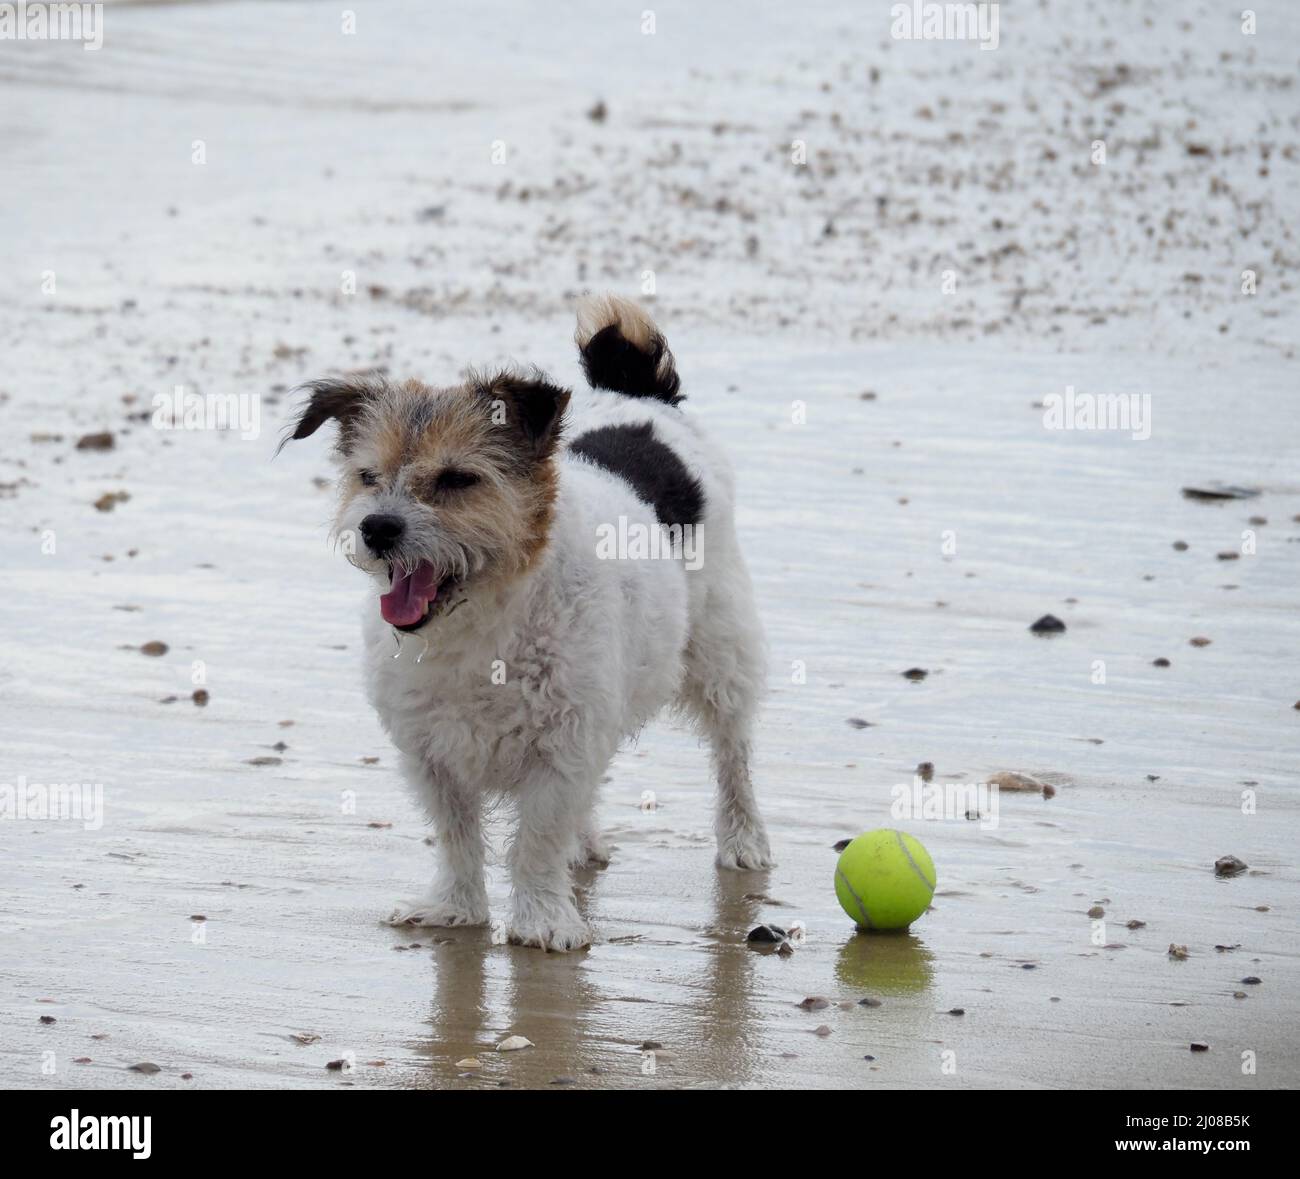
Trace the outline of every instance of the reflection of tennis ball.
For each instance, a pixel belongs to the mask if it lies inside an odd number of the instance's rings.
[[[838,861],[835,878],[836,895],[845,912],[861,927],[870,930],[904,929],[926,911],[934,892],[936,875],[930,856],[918,840],[902,832],[890,829],[878,829],[856,837],[843,851]]]

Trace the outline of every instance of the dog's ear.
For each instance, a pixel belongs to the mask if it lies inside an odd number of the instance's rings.
[[[571,391],[553,384],[542,372],[535,370],[527,374],[502,373],[480,385],[480,392],[493,402],[494,422],[512,430],[520,447],[527,456],[536,461],[542,461],[554,453],[562,435],[565,411],[571,396]]]
[[[348,450],[355,424],[362,412],[377,396],[379,391],[373,383],[363,380],[343,378],[322,378],[303,386],[309,395],[291,429],[286,431],[278,449],[282,449],[289,440],[298,440],[312,435],[327,421],[332,419],[339,423],[338,449],[344,453]]]

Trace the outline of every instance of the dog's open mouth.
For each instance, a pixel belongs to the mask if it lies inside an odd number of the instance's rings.
[[[453,576],[441,576],[430,563],[422,561],[412,569],[407,570],[398,565],[389,565],[391,581],[389,591],[380,597],[380,611],[384,620],[398,630],[411,631],[418,629],[448,604],[456,583]]]

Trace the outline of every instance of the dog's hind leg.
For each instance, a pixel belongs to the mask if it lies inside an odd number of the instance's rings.
[[[766,678],[762,635],[746,572],[737,553],[723,592],[716,586],[701,598],[684,653],[684,675],[677,703],[709,741],[717,784],[715,819],[718,867],[734,869],[764,869],[773,865],[767,834],[753,790],[750,769],[753,729]]]
[[[418,900],[400,903],[388,919],[395,925],[445,926],[486,924],[490,917],[484,877],[485,841],[482,825],[482,799],[478,792],[445,773],[432,769],[417,758],[403,755],[403,768],[409,782],[418,792],[433,821],[438,840],[438,870],[429,895]]]

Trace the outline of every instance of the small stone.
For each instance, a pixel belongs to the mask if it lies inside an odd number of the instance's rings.
[[[475,1057],[470,1056],[462,1059],[455,1063],[455,1067],[459,1069],[475,1069],[482,1068],[482,1062]]]
[[[757,926],[748,933],[746,940],[751,943],[773,944],[784,941],[787,935],[785,930],[777,926],[766,924],[762,924]]]
[[[833,849],[837,852],[842,852],[853,842],[852,838],[846,838],[838,841],[833,845]]]
[[[1199,1041],[1190,1043],[1190,1050],[1193,1052],[1204,1052],[1209,1051],[1210,1046],[1208,1043]]]
[[[1145,928],[1146,924],[1144,921],[1135,919],[1127,922],[1125,927],[1130,930],[1135,930]]]
[[[196,706],[205,707],[208,703],[210,698],[209,693],[206,689],[199,688],[192,693],[191,699]]]
[[[291,1039],[302,1045],[308,1045],[316,1043],[321,1039],[320,1035],[312,1033],[294,1033],[290,1035]]]
[[[1087,912],[1087,916],[1095,919],[1105,917],[1105,909],[1099,905],[1093,905]]]
[[[1187,945],[1179,945],[1171,943],[1167,952],[1169,957],[1179,960],[1186,960],[1189,956],[1189,951]]]
[[[641,1051],[659,1051],[663,1050],[663,1043],[652,1040],[647,1040],[642,1042]]]
[[[104,431],[83,435],[76,444],[76,450],[88,450],[103,451],[113,449],[115,442],[114,435],[110,432]]]
[[[603,123],[606,119],[608,115],[608,111],[607,104],[602,100],[598,100],[586,113],[588,118],[592,121],[598,123]]]
[[[1189,545],[1184,540],[1174,541],[1172,546],[1176,551],[1183,552],[1189,550]]]
[[[1001,790],[1013,792],[1041,792],[1047,784],[1031,775],[1016,772],[1004,771],[990,776],[988,780],[988,785],[997,787]]]
[[[965,1012],[965,1009],[960,1007],[955,1007],[949,1010],[948,1014],[955,1016],[964,1016]]]
[[[882,1000],[872,997],[864,997],[858,1001],[858,1005],[870,1008],[876,1008],[882,1006]]]
[[[1066,631],[1066,624],[1058,618],[1051,614],[1045,614],[1029,626],[1029,630],[1034,634],[1043,635],[1058,634]]]
[[[162,1069],[157,1064],[150,1062],[141,1062],[128,1067],[130,1071],[135,1071],[143,1074],[150,1075],[159,1073]]]
[[[929,673],[927,669],[916,667],[908,669],[901,673],[906,679],[916,682],[922,681],[927,677]]]
[[[46,1025],[51,1025],[57,1022],[55,1017],[47,1015],[42,1015],[38,1018],[40,1023]]]
[[[1189,639],[1189,644],[1195,647],[1202,648],[1212,644],[1212,639],[1202,636],[1197,636]]]
[[[139,649],[142,654],[152,657],[159,657],[166,654],[169,648],[167,644],[161,641],[153,640],[143,644]]]
[[[825,1037],[832,1034],[832,1029],[827,1025],[823,1024],[816,1028],[812,1033],[820,1037]]]
[[[534,1046],[533,1042],[520,1035],[513,1035],[504,1039],[496,1046],[496,1050],[500,1052],[507,1052],[516,1051],[532,1047]]]
[[[327,1062],[325,1066],[328,1071],[344,1071],[348,1066],[348,1061],[341,1058]]]
[[[1153,666],[1160,668],[1167,668],[1171,666],[1170,660],[1164,657],[1159,657],[1153,660]]]
[[[282,758],[271,756],[258,756],[250,759],[245,759],[245,763],[254,766],[274,766],[282,764]]]
[[[851,717],[847,719],[846,723],[857,729],[864,729],[871,726],[871,722],[869,722],[864,719],[857,717]]]
[[[1044,783],[1042,791],[1042,795],[1044,799],[1050,799],[1055,797],[1057,792],[1055,787],[1048,783]]]
[[[1234,551],[1222,551],[1216,554],[1216,558],[1220,561],[1228,561],[1239,560],[1240,554]]]
[[[1243,999],[1247,998],[1247,992],[1238,990],[1233,992],[1234,999]]]
[[[1246,976],[1239,981],[1245,985],[1261,985],[1262,979],[1257,976]]]
[[[567,1086],[577,1084],[576,1078],[569,1076],[557,1076],[551,1080],[550,1084],[560,1086]]]
[[[1232,877],[1246,871],[1248,867],[1246,863],[1234,856],[1229,855],[1221,857],[1215,861],[1215,875],[1221,877]]]
[[[935,768],[932,762],[926,761],[918,764],[915,771],[916,776],[920,778],[923,782],[929,782],[933,779]]]
[[[796,1005],[804,1010],[813,1011],[822,1010],[830,1006],[830,1001],[824,997],[820,996],[809,996]]]

